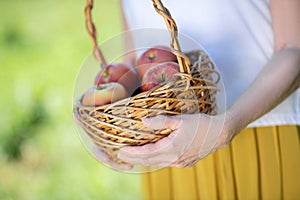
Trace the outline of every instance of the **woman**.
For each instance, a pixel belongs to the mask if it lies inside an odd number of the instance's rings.
[[[227,112],[213,117],[202,114],[177,116],[173,117],[161,116],[143,120],[145,125],[152,128],[170,128],[174,130],[171,135],[154,144],[146,145],[142,147],[122,147],[118,157],[131,164],[140,164],[148,166],[169,167],[158,171],[142,175],[144,193],[146,199],[279,199],[295,199],[300,197],[300,191],[297,183],[300,178],[300,151],[299,147],[300,117],[300,43],[300,0],[287,1],[273,0],[236,1],[200,0],[164,0],[164,4],[170,11],[178,26],[179,32],[192,38],[204,47],[219,67],[224,82],[227,95]],[[150,1],[123,0],[122,4],[125,18],[129,29],[146,28],[165,28],[162,18],[156,14]],[[195,138],[191,145],[187,133],[197,133],[189,136]],[[106,158],[106,162],[118,168],[118,166]],[[208,126],[213,121],[213,129]],[[177,149],[184,149],[184,152]]]

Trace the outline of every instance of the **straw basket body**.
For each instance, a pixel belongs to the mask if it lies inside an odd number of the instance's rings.
[[[90,137],[93,142],[102,150],[108,154],[118,162],[123,162],[117,158],[117,154],[120,148],[127,145],[142,145],[155,142],[171,133],[171,129],[156,130],[150,129],[144,126],[141,120],[145,117],[150,117],[158,115],[174,115],[200,113],[204,113],[212,115],[216,114],[217,109],[215,96],[218,89],[216,85],[218,80],[218,74],[214,69],[213,63],[204,51],[200,50],[186,53],[185,55],[190,58],[193,64],[190,69],[190,73],[178,73],[174,75],[172,79],[167,82],[161,84],[149,91],[143,92],[131,97],[106,105],[95,107],[86,107],[81,104],[81,99],[79,99],[74,107],[74,114],[81,126]]]
[[[111,104],[92,107],[83,106],[81,102],[81,98],[77,100],[73,110],[76,120],[88,135],[96,146],[111,156],[113,160],[119,163],[123,162],[116,157],[121,147],[129,145],[137,146],[155,142],[170,134],[173,130],[169,129],[155,130],[145,127],[142,122],[142,118],[160,115],[175,115],[201,113],[213,115],[217,112],[216,100],[217,84],[219,80],[219,74],[214,68],[214,64],[209,57],[203,50],[198,50],[182,53],[178,39],[178,33],[177,26],[168,9],[164,6],[160,0],[152,0],[155,11],[163,17],[170,34],[170,46],[173,53],[177,56],[177,60],[180,68],[180,72],[176,74],[169,80],[149,90],[135,95],[135,96],[120,100]],[[87,29],[92,39],[94,47],[94,56],[101,66],[105,66],[106,62],[104,57],[97,44],[96,29],[92,20],[91,13],[93,6],[93,0],[88,0],[85,9]]]

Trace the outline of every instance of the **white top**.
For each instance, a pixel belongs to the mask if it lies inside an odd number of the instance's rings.
[[[244,92],[273,54],[273,41],[272,22],[268,0],[254,0],[250,1],[242,0],[229,0],[225,1],[215,0],[161,0],[168,9],[178,26],[179,33],[191,38],[201,45],[215,62],[222,76],[226,93],[227,106],[229,106]],[[123,0],[125,16],[130,29],[153,28],[158,28],[167,29],[162,17],[155,12],[151,0]],[[261,126],[291,124],[296,124],[300,125],[300,89],[299,89],[282,103],[270,112],[254,122],[249,126]]]

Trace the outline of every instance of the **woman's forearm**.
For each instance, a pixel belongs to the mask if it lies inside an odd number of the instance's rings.
[[[266,65],[255,80],[242,96],[230,107],[226,114],[226,118],[230,125],[232,134],[236,134],[250,123],[268,112],[275,107],[298,88],[300,84],[300,48],[296,47],[286,47],[275,53],[270,61]]]

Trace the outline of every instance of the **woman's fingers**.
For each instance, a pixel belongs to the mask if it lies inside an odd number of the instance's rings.
[[[169,129],[175,130],[179,128],[181,124],[182,120],[181,120],[180,116],[173,116],[159,115],[154,117],[148,118],[143,118],[142,121],[145,126],[154,129],[160,129],[171,128]]]
[[[176,150],[173,143],[174,137],[175,139],[176,132],[174,131],[173,133],[155,143],[152,143],[141,146],[128,146],[121,148],[121,149],[118,155],[118,158],[126,162],[134,164],[138,164],[148,166],[164,167],[169,165],[173,162],[180,157],[176,154]]]
[[[149,118],[142,119],[145,126],[155,129],[169,128],[174,130],[170,135],[154,143],[147,144],[142,146],[130,146],[121,148],[120,152],[118,156],[120,159],[132,164],[139,164],[147,166],[162,167],[174,166],[182,168],[185,167],[191,167],[201,159],[220,148],[219,143],[224,144],[227,140],[226,138],[222,133],[224,122],[223,116],[211,116],[203,114],[198,114],[196,115],[166,116],[163,115]]]
[[[186,168],[194,166],[200,159],[199,157],[194,157],[187,159],[188,158],[184,159],[179,159],[170,165],[173,167],[182,168]]]

